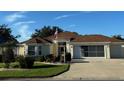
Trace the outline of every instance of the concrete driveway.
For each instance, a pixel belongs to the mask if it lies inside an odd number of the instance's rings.
[[[99,62],[101,61],[97,62],[90,62],[76,63],[72,63],[69,71],[62,74],[58,76],[54,77],[51,79],[48,80],[124,80],[124,59],[122,60],[107,60],[103,62],[104,61]]]
[[[70,67],[70,70],[60,75],[54,77],[48,78],[27,78],[23,79],[25,78],[19,79],[7,79],[10,80],[44,80],[42,81],[47,80],[124,80],[124,59],[111,59],[113,60],[92,61],[89,62],[87,61],[79,63],[72,63]]]

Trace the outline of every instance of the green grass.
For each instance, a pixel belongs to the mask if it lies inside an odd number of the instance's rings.
[[[3,68],[4,66],[4,64],[2,63],[0,63],[0,68]]]
[[[68,64],[58,65],[54,65],[39,63],[35,63],[33,68],[31,69],[17,70],[11,71],[13,70],[4,71],[0,71],[0,78],[4,78],[2,77],[7,78],[13,78],[26,77],[24,78],[33,77],[50,77],[55,76],[64,72],[68,70],[69,69],[69,65]],[[14,63],[10,65],[14,66],[13,67],[17,65],[17,63]],[[5,65],[1,63],[0,62],[0,67],[2,67]]]
[[[18,66],[18,63],[16,62],[14,62],[9,65],[13,68],[17,68],[15,67]],[[2,68],[6,65],[4,63],[0,63],[0,68]]]

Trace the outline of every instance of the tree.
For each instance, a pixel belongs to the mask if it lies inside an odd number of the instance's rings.
[[[12,49],[13,48],[6,48],[6,49],[3,53],[3,54],[2,58],[4,63],[5,63],[5,68],[9,68],[10,67],[10,63],[13,61],[14,57],[14,53]]]
[[[64,30],[56,26],[50,27],[52,26],[44,26],[44,27],[40,29],[36,29],[34,34],[32,34],[32,38],[35,37],[43,37],[41,38],[46,37],[51,35],[55,35],[54,34],[57,29],[58,33],[65,31]]]
[[[20,37],[18,36],[14,36],[11,34],[12,32],[11,28],[8,27],[8,25],[3,24],[1,25],[0,26],[0,45],[4,45],[5,47],[6,43],[8,47],[8,44],[13,44],[18,42],[16,38]]]
[[[2,47],[14,45],[18,42],[16,38],[20,37],[18,36],[14,36],[11,34],[12,32],[11,28],[8,27],[8,25],[3,24],[1,25],[0,26],[0,46],[4,46]]]
[[[10,59],[11,59],[13,55],[12,51],[13,53],[13,47],[15,47],[18,42],[16,39],[17,38],[20,36],[16,36],[16,37],[11,34],[12,32],[11,27],[10,29],[7,25],[3,24],[1,25],[0,26],[0,53],[2,57],[3,60],[4,58],[4,62],[8,64],[6,65],[8,65]]]
[[[120,40],[124,40],[124,37],[123,39],[122,35],[113,35],[112,37]]]
[[[73,33],[76,35],[81,35],[76,32],[71,32]],[[64,31],[66,32],[70,32],[71,31]]]

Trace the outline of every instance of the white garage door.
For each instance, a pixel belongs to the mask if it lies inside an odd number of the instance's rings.
[[[74,58],[77,59],[81,58],[80,53],[80,46],[74,46],[73,55],[74,53]]]
[[[110,50],[111,59],[112,58],[122,58],[123,57],[122,54],[122,49],[121,45],[111,45]]]

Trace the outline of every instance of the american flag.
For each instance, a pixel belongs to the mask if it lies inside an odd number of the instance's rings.
[[[56,40],[58,37],[57,38],[58,32],[57,28],[55,33],[54,34]]]

